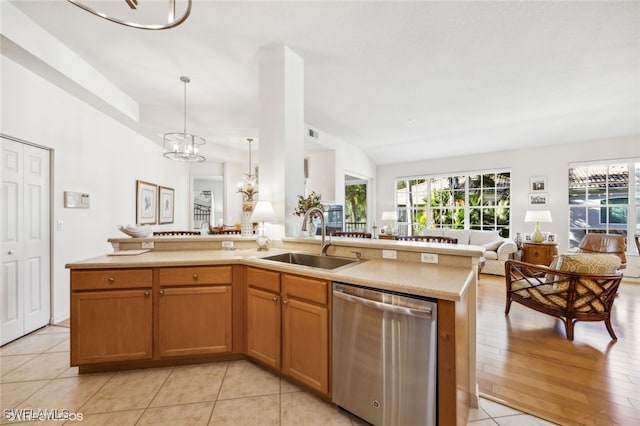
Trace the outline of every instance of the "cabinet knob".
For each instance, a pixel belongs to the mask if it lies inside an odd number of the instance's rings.
[[[8,255],[12,255],[14,252],[11,250],[9,250],[8,253]]]
[[[288,303],[288,300],[284,300],[281,302],[285,305],[289,304]]]
[[[107,280],[109,284],[113,284],[115,282],[115,278],[111,277],[108,277]]]
[[[160,296],[163,296],[164,294],[164,290],[160,290],[159,292]]]
[[[193,274],[192,277],[194,281],[198,279],[198,274]]]
[[[275,302],[276,302],[280,299],[277,297],[273,297],[272,301],[273,300]]]
[[[147,297],[151,294],[150,293],[149,291],[145,291],[144,294],[145,297]]]

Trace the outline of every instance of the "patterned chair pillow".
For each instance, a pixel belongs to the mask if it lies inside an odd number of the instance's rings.
[[[558,269],[563,271],[597,275],[611,275],[616,273],[620,267],[621,263],[620,258],[614,255],[606,254],[581,254],[564,255],[560,266]],[[574,308],[578,311],[582,312],[597,311],[603,311],[604,307],[599,299],[599,297],[608,286],[604,287],[600,286],[595,280],[589,279],[582,279],[577,282],[576,289],[577,295],[574,304]]]

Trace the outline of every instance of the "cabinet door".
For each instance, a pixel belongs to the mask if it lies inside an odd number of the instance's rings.
[[[152,299],[149,290],[126,290],[74,292],[71,299],[71,365],[78,365],[118,361],[148,359],[152,358]]]
[[[247,355],[248,355],[276,369],[280,369],[281,323],[281,307],[279,294],[260,290],[250,287],[247,291]]]
[[[282,372],[291,377],[324,394],[328,394],[328,365],[329,361],[328,342],[328,310],[326,306],[321,306],[294,299],[284,298],[283,303],[283,349]]]
[[[164,288],[160,290],[158,314],[158,342],[159,356],[164,357],[232,352],[232,296],[231,285],[225,286],[211,286]]]

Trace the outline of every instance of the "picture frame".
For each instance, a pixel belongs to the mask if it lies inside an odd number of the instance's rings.
[[[544,176],[535,176],[530,178],[530,191],[533,192],[539,192],[546,191],[547,187],[546,186],[546,177]]]
[[[158,199],[158,223],[163,224],[174,223],[174,190],[175,189],[163,186],[158,186],[158,190],[159,194]]]
[[[557,235],[553,233],[548,233],[546,236],[546,241],[551,243],[555,243],[557,238]]]
[[[544,192],[546,193],[530,193],[529,196],[529,205],[546,205],[548,202],[548,193]]]
[[[136,180],[136,224],[156,224],[157,202],[156,200],[157,196],[157,185],[152,183],[147,182],[140,180]]]

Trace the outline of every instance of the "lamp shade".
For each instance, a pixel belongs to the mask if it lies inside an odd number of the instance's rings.
[[[268,201],[259,200],[256,204],[254,208],[253,213],[251,217],[251,222],[271,222],[275,221],[275,214],[271,203]]]
[[[397,212],[395,211],[384,211],[382,214],[382,220],[394,221],[398,219]]]
[[[550,211],[545,211],[539,210],[541,211],[526,211],[524,222],[552,222],[551,214]]]

